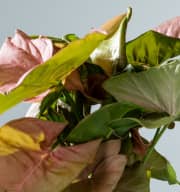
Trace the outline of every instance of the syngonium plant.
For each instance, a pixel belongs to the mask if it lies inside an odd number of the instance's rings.
[[[83,38],[79,38],[74,34],[69,34],[61,38],[45,36],[29,36],[17,29],[14,38],[8,38],[4,43],[0,51],[0,110],[1,114],[22,101],[34,102],[38,110],[31,112],[32,117],[26,117],[10,121],[1,127],[0,132],[0,192],[90,192],[150,192],[150,179],[153,178],[165,181],[171,184],[179,184],[174,169],[167,159],[155,150],[155,146],[167,128],[174,128],[174,122],[180,120],[180,94],[179,90],[180,76],[180,16],[172,19],[128,42],[126,40],[126,32],[132,11],[130,7],[127,12],[110,20],[98,29],[92,31]],[[155,135],[151,142],[143,138],[139,132],[141,128],[155,129]],[[95,111],[92,106],[99,104],[99,108]]]

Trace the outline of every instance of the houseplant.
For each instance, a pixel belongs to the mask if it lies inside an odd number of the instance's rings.
[[[61,38],[41,36],[27,36],[24,32],[17,30],[15,36],[6,40],[0,51],[0,112],[2,113],[18,103],[23,101],[36,102],[39,106],[38,112],[32,117],[26,117],[9,122],[0,128],[0,191],[33,192],[47,192],[54,191],[73,192],[77,191],[116,192],[148,192],[150,177],[166,181],[170,184],[179,184],[174,170],[168,160],[157,152],[154,148],[166,129],[174,127],[174,122],[179,120],[179,93],[178,89],[180,61],[178,57],[180,53],[180,32],[179,17],[171,20],[153,30],[146,32],[130,42],[126,42],[126,32],[132,11],[130,7],[127,12],[110,20],[98,29],[93,30],[82,39],[73,34],[69,34]],[[140,135],[139,130],[143,127],[157,130],[152,141],[148,141]],[[97,104],[101,105],[97,111],[92,112],[92,106]]]

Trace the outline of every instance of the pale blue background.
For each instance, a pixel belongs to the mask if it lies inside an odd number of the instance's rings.
[[[6,36],[12,35],[15,29],[19,28],[30,34],[42,34],[58,36],[73,32],[81,36],[88,32],[92,27],[97,27],[110,18],[125,11],[128,6],[133,7],[133,15],[128,30],[128,39],[131,39],[144,32],[156,26],[165,20],[171,18],[180,14],[180,0],[128,0],[87,0],[33,0],[29,1],[25,0],[0,0],[0,43],[2,43]],[[169,131],[162,138],[157,148],[169,159],[174,166],[180,179],[179,149],[180,145],[180,126],[177,126],[175,130]],[[14,118],[23,116],[29,106],[28,104],[21,104],[10,111],[0,116],[0,125]],[[152,192],[180,192],[180,186],[168,186],[168,183],[153,181],[151,189]],[[145,131],[145,135],[151,136],[152,131]]]

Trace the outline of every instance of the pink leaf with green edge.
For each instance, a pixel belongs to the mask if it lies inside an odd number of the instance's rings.
[[[156,31],[165,35],[177,38],[180,38],[180,16],[178,16],[176,17],[164,22],[154,29]]]
[[[3,126],[0,130],[0,170],[1,168],[0,177],[0,191],[17,192],[57,192],[61,191],[73,181],[88,164],[92,163],[101,140],[96,140],[83,144],[67,147],[59,146],[53,150],[49,150],[58,134],[59,134],[67,124],[51,122],[32,118],[25,118],[13,121]]]
[[[88,166],[81,174],[78,182],[71,185],[63,192],[85,192],[83,191],[90,192],[112,192],[115,188],[123,173],[127,160],[125,156],[124,155],[120,155],[118,154],[120,150],[120,140],[111,140],[101,144],[99,148],[97,153],[96,158],[92,165]],[[91,179],[87,177],[91,175]]]

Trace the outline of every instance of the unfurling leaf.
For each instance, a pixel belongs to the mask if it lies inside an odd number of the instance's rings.
[[[8,149],[7,153],[0,153],[0,191],[27,192],[44,192],[61,191],[69,185],[80,173],[87,165],[93,162],[101,140],[97,140],[79,145],[68,147],[59,146],[52,151],[51,147],[55,139],[64,128],[66,124],[52,122],[40,120],[32,118],[24,118],[13,121],[1,128],[3,132],[0,132],[0,148],[4,150]],[[5,135],[5,130],[6,128],[13,134]],[[33,146],[38,144],[39,148]]]
[[[107,33],[108,37],[103,41],[101,43],[94,51],[91,55],[90,58],[91,58],[93,63],[98,65],[102,67],[106,73],[107,75],[111,75],[114,69],[115,65],[119,62],[120,62],[120,57],[121,41],[123,33],[124,28],[128,27],[123,25],[125,24],[124,23],[128,22],[129,18],[129,11],[127,14],[123,14],[115,17],[100,27],[100,30],[104,31]]]

